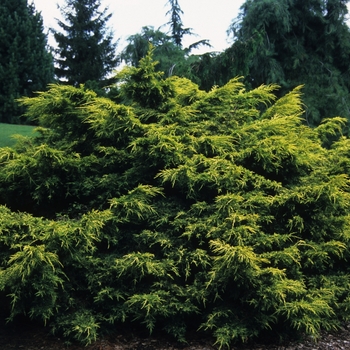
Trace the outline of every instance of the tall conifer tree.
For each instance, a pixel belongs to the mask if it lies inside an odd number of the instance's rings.
[[[102,11],[99,9],[101,5],[100,0],[66,0],[66,5],[60,9],[66,22],[58,21],[59,26],[63,29],[63,32],[54,31],[54,37],[58,45],[56,61],[57,65],[55,72],[58,78],[68,83],[76,86],[82,83],[92,82],[97,82],[100,86],[106,83],[106,78],[111,71],[116,67],[118,61],[116,55],[116,44],[113,40],[112,32],[108,30],[106,26],[112,14],[107,14],[107,7]]]
[[[178,0],[168,0],[168,4],[170,7],[169,11],[166,14],[170,16],[170,21],[167,23],[170,25],[171,29],[171,34],[174,41],[177,46],[182,47],[182,40],[184,35],[187,34],[192,34],[191,29],[189,28],[184,28],[183,25],[182,18],[183,12],[178,2]]]
[[[43,31],[43,21],[40,13],[36,12],[33,4],[28,5],[27,0],[1,0],[0,5],[0,86],[0,121],[3,122],[13,123],[20,122],[22,110],[17,103],[16,99],[23,96],[31,96],[33,91],[44,90],[47,84],[53,80],[53,66],[52,55],[47,50],[47,38]]]
[[[165,14],[170,16],[170,21],[167,23],[170,27],[172,41],[180,48],[183,48],[183,37],[186,35],[194,35],[191,28],[184,28],[182,20],[182,16],[184,13],[181,8],[179,4],[178,0],[168,0],[167,4],[171,7]],[[187,54],[193,49],[198,47],[202,45],[211,46],[208,40],[204,39],[193,43],[187,48],[184,49]]]

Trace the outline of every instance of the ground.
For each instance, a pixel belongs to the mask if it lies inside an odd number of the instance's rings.
[[[92,344],[85,347],[77,344],[67,344],[64,340],[49,334],[46,329],[33,325],[20,324],[12,327],[1,327],[0,332],[0,350],[12,350],[16,349],[21,350],[216,350],[217,348],[211,344],[214,342],[210,339],[200,338],[197,335],[190,337],[187,344],[180,344],[166,338],[160,336],[154,337],[141,336],[130,331],[125,331],[112,335],[105,339],[101,339]],[[325,350],[350,349],[350,325],[344,327],[336,333],[324,333],[317,343],[308,339],[304,339],[298,342],[292,342],[288,344],[269,344],[257,343],[241,346],[234,346],[229,350]]]

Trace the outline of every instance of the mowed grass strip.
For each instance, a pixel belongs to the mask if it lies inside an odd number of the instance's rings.
[[[4,123],[0,123],[0,147],[12,147],[16,142],[16,141],[13,137],[13,135],[18,134],[25,136],[33,136],[34,134],[34,126],[22,125],[8,124]]]

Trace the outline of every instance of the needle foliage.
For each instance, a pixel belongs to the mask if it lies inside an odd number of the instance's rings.
[[[118,74],[118,94],[114,100],[100,97],[83,87],[52,85],[48,91],[22,100],[27,109],[27,116],[38,121],[37,137],[19,139],[15,148],[0,148],[0,293],[7,306],[10,321],[20,314],[41,319],[55,331],[87,344],[105,332],[121,324],[134,324],[151,332],[164,331],[185,342],[187,331],[195,330],[213,335],[216,345],[223,348],[267,334],[282,336],[308,334],[316,339],[322,329],[335,329],[348,318],[350,274],[347,262],[349,258],[349,140],[341,135],[344,119],[333,118],[312,129],[302,123],[301,86],[276,99],[277,85],[262,85],[252,90],[246,89],[240,77],[205,93],[189,80],[173,76],[165,79],[157,72],[150,52],[137,67],[127,67]]]
[[[5,123],[16,124],[27,123],[22,117],[23,110],[18,104],[16,99],[23,96],[33,96],[33,92],[45,90],[47,84],[53,82],[54,78],[54,70],[52,54],[48,51],[47,42],[47,37],[44,31],[43,20],[41,14],[35,8],[34,3],[26,0],[1,0],[0,5],[0,78],[1,82],[0,89],[0,122]]]

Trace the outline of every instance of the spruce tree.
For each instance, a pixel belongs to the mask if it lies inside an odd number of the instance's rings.
[[[64,32],[54,31],[54,37],[58,45],[56,52],[57,55],[55,59],[57,66],[55,73],[59,79],[75,86],[83,83],[92,82],[97,82],[99,86],[103,86],[107,81],[107,76],[117,66],[116,47],[117,43],[113,41],[112,33],[107,29],[106,25],[112,14],[107,14],[107,7],[100,12],[101,0],[66,0],[66,5],[60,9],[66,22],[58,21],[59,26],[63,29]]]
[[[0,89],[0,122],[14,123],[22,121],[20,117],[24,110],[17,104],[16,99],[25,96],[31,96],[33,91],[44,90],[49,82],[53,81],[53,68],[52,55],[47,50],[47,38],[43,31],[43,21],[40,13],[36,12],[33,4],[28,5],[26,0],[1,0],[0,5],[0,78],[1,82]]]

